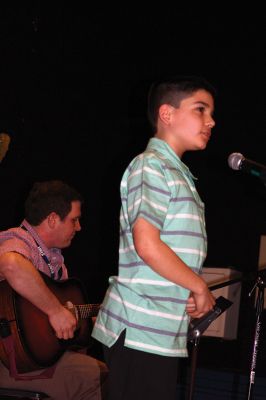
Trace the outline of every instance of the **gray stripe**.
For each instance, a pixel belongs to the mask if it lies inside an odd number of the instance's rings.
[[[133,263],[124,264],[120,263],[119,266],[120,267],[125,268],[134,267],[141,266],[145,266],[147,265],[143,262],[131,262]]]
[[[170,202],[180,202],[187,201],[191,201],[196,203],[196,199],[195,201],[194,197],[188,196],[186,197],[178,197],[172,198],[171,197]]]
[[[120,236],[123,236],[127,234],[127,233],[131,233],[131,230],[130,229],[122,230],[121,228],[120,232]]]
[[[187,302],[187,300],[184,300],[170,297],[156,296],[140,295],[140,297],[149,299],[153,300],[157,300],[167,302],[171,302],[181,304],[186,304]]]
[[[204,206],[203,206],[194,199],[196,198],[190,197],[180,197],[176,198],[172,198],[171,197],[170,202],[182,202],[187,201],[194,202],[199,208],[204,209]]]
[[[144,181],[143,181],[138,185],[133,187],[127,192],[130,193],[131,193],[138,190],[142,185],[146,186],[153,191],[163,194],[168,195],[169,197],[170,193],[171,192],[163,190],[158,188],[158,187],[151,185]]]
[[[203,234],[195,232],[189,231],[184,231],[180,230],[174,231],[170,231],[162,230],[161,233],[161,235],[179,235],[190,236],[203,238],[204,240],[208,240],[207,239]]]
[[[160,335],[164,335],[176,337],[184,337],[188,334],[186,333],[179,333],[163,330],[158,329],[141,325],[137,324],[130,323],[130,322],[119,316],[104,308],[102,308],[102,312],[103,312],[112,318],[118,321],[123,323],[127,326],[143,331],[147,331],[155,333]]]
[[[161,168],[173,171],[177,171],[177,168],[175,167],[170,167],[166,164],[165,164],[161,166],[163,167]],[[178,172],[180,172],[179,170]]]
[[[134,223],[140,215],[143,215],[147,217],[152,220],[158,224],[160,225],[158,226],[162,227],[163,224],[162,223],[159,219],[148,213],[144,211],[140,211],[136,218],[135,219],[133,223],[134,225]]]
[[[165,164],[161,167],[166,170],[178,172],[180,174],[184,175],[190,179],[198,179],[193,177],[193,176],[189,170],[184,164],[178,168],[175,167],[171,167],[166,164]]]

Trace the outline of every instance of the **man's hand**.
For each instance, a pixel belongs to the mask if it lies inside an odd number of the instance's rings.
[[[60,302],[47,286],[39,273],[31,262],[23,256],[14,252],[9,252],[0,256],[0,276],[7,280],[11,287],[19,294],[33,304],[48,316],[51,325],[55,332],[57,337],[61,339],[68,339],[73,338],[77,323],[76,319],[72,313],[66,308]]]
[[[49,317],[49,321],[51,325],[55,332],[56,336],[60,339],[65,339],[65,340],[73,338],[75,330],[77,326],[77,321],[73,314],[66,308],[63,306],[59,308],[58,312],[54,313],[50,316]]]

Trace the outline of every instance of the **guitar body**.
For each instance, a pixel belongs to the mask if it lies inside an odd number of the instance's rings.
[[[59,340],[56,336],[50,324],[47,316],[30,302],[16,293],[6,281],[0,281],[0,317],[9,320],[14,343],[17,370],[21,373],[28,372],[51,366],[60,358],[66,349],[76,349],[86,347],[90,344],[91,336],[92,322],[91,318],[83,319],[79,321],[79,327],[75,333],[75,337],[70,340]],[[80,281],[74,278],[62,281],[53,281],[45,275],[41,274],[47,285],[63,305],[69,300],[75,305],[87,304],[87,299],[83,287]],[[0,358],[6,367],[9,368],[9,361],[5,349],[0,339]]]

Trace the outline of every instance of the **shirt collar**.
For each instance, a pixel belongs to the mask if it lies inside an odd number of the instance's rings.
[[[176,166],[179,169],[193,180],[196,180],[197,178],[193,176],[189,169],[181,160],[174,151],[168,144],[168,143],[163,140],[154,137],[149,140],[147,147],[147,150],[151,150],[160,154],[164,159],[172,161]]]
[[[44,243],[38,234],[35,230],[32,225],[31,226],[25,218],[20,225],[24,226],[36,242],[42,249],[43,251],[48,257],[49,259],[51,256],[51,254],[60,256],[60,260],[62,263],[63,257],[61,253],[61,250],[55,247],[53,247],[49,249],[48,248]]]
[[[61,252],[61,249],[57,248],[50,248],[49,250],[42,240],[33,227],[33,226],[28,223],[26,219],[24,219],[21,224],[22,227],[23,225],[36,242],[41,248],[42,250],[46,255],[52,264],[60,265],[61,266],[63,264],[64,260],[63,256]]]
[[[26,229],[35,240],[36,241],[38,245],[40,245],[42,249],[45,253],[49,254],[49,250],[33,227],[24,219],[21,224],[22,227],[23,225]]]

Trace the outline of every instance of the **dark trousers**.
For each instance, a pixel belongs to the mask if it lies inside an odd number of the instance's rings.
[[[106,363],[109,369],[109,375],[108,400],[160,400],[164,399],[171,400],[177,400],[178,357],[167,357],[128,348],[124,346],[125,330],[120,336],[116,343],[110,348],[103,346],[104,355]]]

